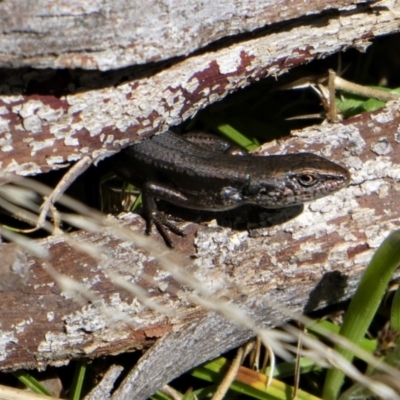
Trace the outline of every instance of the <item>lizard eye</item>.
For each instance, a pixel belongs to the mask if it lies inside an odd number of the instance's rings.
[[[268,194],[268,192],[269,192],[267,188],[264,187],[260,189],[258,193],[260,196],[264,196]]]
[[[313,186],[316,182],[317,181],[316,177],[310,174],[302,174],[298,176],[297,179],[300,185],[307,187]]]

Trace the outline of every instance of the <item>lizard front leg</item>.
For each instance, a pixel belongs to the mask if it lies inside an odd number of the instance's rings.
[[[158,198],[174,204],[175,203],[181,204],[186,202],[187,198],[178,191],[166,185],[156,182],[148,181],[144,183],[142,190],[142,196],[143,206],[146,217],[146,233],[150,235],[153,224],[154,224],[168,246],[172,248],[174,247],[173,243],[166,229],[167,228],[174,233],[180,236],[185,236],[185,232],[168,219],[168,216],[164,213],[159,211],[155,199]]]

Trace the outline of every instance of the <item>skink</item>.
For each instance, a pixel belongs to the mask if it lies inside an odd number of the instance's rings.
[[[167,232],[166,228],[182,236],[182,231],[169,221],[166,216],[157,209],[156,199],[161,199],[184,208],[213,211],[222,211],[236,208],[245,204],[253,204],[267,208],[281,208],[299,204],[328,195],[346,186],[351,179],[348,170],[322,157],[309,153],[261,156],[227,154],[205,148],[169,131],[122,150],[113,160],[113,167],[122,178],[142,188],[143,205],[147,221],[146,232],[149,234],[154,223],[168,246],[173,247],[173,243]]]

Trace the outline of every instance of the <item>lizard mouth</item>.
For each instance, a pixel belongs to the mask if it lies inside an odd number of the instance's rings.
[[[281,207],[290,206],[318,199],[331,194],[342,189],[348,185],[351,178],[350,174],[347,170],[343,169],[343,174],[336,174],[321,176],[319,177],[318,182],[308,186],[301,185],[297,180],[291,182],[286,185],[281,194],[280,199],[277,199],[277,204],[280,204]]]

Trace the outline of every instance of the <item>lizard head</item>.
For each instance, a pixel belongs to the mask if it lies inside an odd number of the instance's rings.
[[[267,208],[277,208],[290,206],[304,203],[304,202],[317,199],[333,193],[345,187],[349,184],[351,178],[348,170],[322,157],[309,153],[301,153],[297,154],[291,154],[284,156],[277,156],[273,163],[273,169],[265,172],[265,176],[261,177],[262,174],[256,174],[255,178],[251,179],[244,195],[247,202]]]

